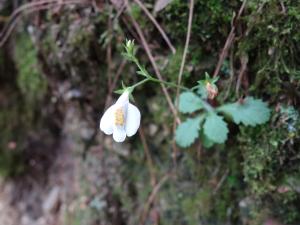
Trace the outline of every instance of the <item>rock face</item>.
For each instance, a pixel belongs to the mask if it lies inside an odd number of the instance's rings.
[[[79,185],[81,175],[78,169],[82,166],[78,163],[81,157],[76,157],[76,150],[82,143],[75,138],[77,134],[72,133],[72,129],[68,120],[68,116],[66,116],[66,121],[64,129],[69,132],[66,134],[62,133],[63,138],[55,140],[55,144],[49,144],[46,146],[43,144],[46,138],[51,138],[50,134],[43,137],[38,137],[44,140],[33,141],[29,147],[31,154],[38,154],[37,152],[43,151],[52,156],[47,159],[45,155],[39,158],[35,155],[31,155],[28,169],[25,174],[20,175],[12,179],[8,182],[1,180],[0,205],[0,224],[15,225],[54,225],[67,223],[65,216],[70,209],[70,205],[75,205],[74,201],[80,197],[76,193],[81,193]],[[79,126],[76,122],[83,123],[79,120],[73,120],[77,118],[75,110],[69,110],[72,114],[72,126]],[[73,131],[81,132],[78,128]],[[41,164],[47,164],[46,168]]]

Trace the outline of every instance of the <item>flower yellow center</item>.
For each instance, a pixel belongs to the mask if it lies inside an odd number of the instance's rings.
[[[117,110],[116,108],[115,115],[115,122],[114,120],[115,125],[123,126],[125,121],[123,120],[125,120],[124,115],[123,109],[122,108],[118,108]]]

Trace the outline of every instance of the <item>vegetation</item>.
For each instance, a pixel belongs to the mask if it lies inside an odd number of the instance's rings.
[[[300,224],[300,218],[300,58],[300,4],[293,0],[220,1],[216,0],[172,1],[155,0],[142,1],[134,0],[126,7],[119,6],[123,1],[70,3],[62,5],[44,3],[42,10],[38,2],[33,13],[22,12],[23,19],[0,50],[0,127],[1,131],[0,150],[0,173],[5,179],[1,185],[6,185],[8,179],[17,186],[22,183],[20,194],[27,184],[52,189],[51,172],[60,158],[64,157],[63,164],[72,164],[69,190],[52,213],[59,224],[79,224],[83,225],[104,224],[120,225],[127,224],[245,224]],[[99,121],[104,111],[124,89],[131,91],[134,103],[140,109],[142,117],[139,133],[120,144],[114,143],[112,138],[103,134],[99,129]],[[0,9],[4,16],[10,15],[18,7],[5,0]],[[31,206],[32,198],[28,197],[21,200]],[[189,30],[192,36],[185,45]],[[162,10],[157,11],[158,4],[163,4]],[[36,1],[22,1],[27,5]]]

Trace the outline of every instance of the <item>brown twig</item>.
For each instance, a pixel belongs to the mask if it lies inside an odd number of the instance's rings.
[[[222,66],[224,61],[228,54],[228,50],[229,50],[232,44],[235,37],[235,34],[236,26],[234,22],[235,21],[233,21],[231,30],[227,38],[224,46],[220,55],[217,65],[213,74],[213,77],[215,77],[218,75],[220,70]],[[239,20],[242,14],[247,2],[247,0],[244,0],[241,6],[237,15],[233,20],[237,21],[238,20]]]
[[[176,49],[175,48],[172,44],[170,40],[162,28],[156,20],[149,11],[140,0],[134,0],[145,13],[155,26],[158,30],[162,36],[165,41],[172,52],[174,54],[176,53]]]
[[[143,46],[150,61],[157,77],[160,81],[164,81],[159,70],[154,58],[152,54],[149,46],[141,29],[139,25],[136,20],[132,17],[130,10],[130,6],[128,4],[127,8],[129,12],[129,17],[140,38]],[[177,111],[173,103],[169,93],[166,88],[166,86],[162,83],[161,82],[161,86],[164,94],[168,103],[170,109],[176,119],[176,121],[179,125],[180,123],[180,119],[178,116]]]
[[[79,0],[71,0],[60,2],[62,1],[56,2],[58,1],[49,0],[45,0],[47,1],[41,1],[32,3],[28,3],[21,6],[14,11],[9,18],[7,23],[0,33],[0,47],[2,47],[9,37],[16,26],[23,12],[24,13],[29,14],[38,11],[43,10],[50,9],[55,6],[63,5],[68,4],[86,4],[87,2]]]
[[[119,66],[119,67],[114,78],[110,89],[109,92],[112,93],[114,88],[115,88],[118,81],[125,66],[127,62],[125,59],[124,59]]]
[[[109,105],[111,103],[112,99],[113,90],[114,90],[119,79],[124,68],[126,64],[126,60],[123,60],[119,67],[118,71],[117,71],[111,84],[109,86],[109,80],[108,83],[108,92],[105,103],[105,108],[104,106],[105,110]]]
[[[280,0],[280,4],[282,9],[282,14],[286,14],[287,11],[283,1],[281,0]]]
[[[111,16],[112,10],[111,6],[109,6],[109,11],[107,25],[108,39],[108,44],[106,50],[106,60],[108,65],[107,66],[107,70],[108,84],[110,89],[111,89],[112,81],[112,72],[111,74],[112,68],[112,48],[111,44],[112,40],[112,20]]]
[[[145,223],[146,219],[148,215],[149,210],[154,201],[156,196],[164,183],[170,178],[171,174],[170,173],[166,173],[156,185],[153,189],[147,200],[147,201],[141,214],[140,221],[140,225],[146,224]]]
[[[186,59],[187,54],[190,40],[191,34],[192,25],[193,17],[194,4],[194,0],[190,0],[189,13],[188,25],[186,39],[183,54],[180,69],[177,82],[178,88],[177,86],[176,93],[176,110],[177,110],[179,103],[179,86],[181,85],[183,73],[185,65]],[[175,142],[175,140],[173,140],[173,158],[174,166],[176,167],[177,148]],[[176,122],[174,118],[173,127],[173,133],[175,133],[176,127]]]
[[[220,70],[227,55],[229,48],[230,48],[235,36],[235,27],[232,27],[232,28],[228,36],[224,46],[221,53],[220,57],[215,70],[213,74],[213,77],[216,77],[219,73]]]
[[[234,49],[232,48],[231,47],[230,58],[229,62],[230,66],[230,72],[229,85],[227,86],[227,90],[225,96],[224,94],[223,102],[225,102],[225,101],[228,97],[230,93],[231,88],[234,76]]]
[[[229,173],[229,169],[227,169],[221,178],[216,187],[213,191],[214,196],[215,195],[221,187],[224,182],[226,179]]]
[[[149,147],[146,140],[143,128],[142,129],[142,125],[139,129],[139,135],[142,142],[143,147],[145,152],[146,158],[148,165],[150,173],[151,180],[151,184],[154,188],[155,186],[157,181],[156,180],[154,165],[149,148]]]
[[[182,81],[182,77],[185,65],[186,59],[187,54],[190,40],[191,34],[192,23],[193,17],[194,4],[194,0],[190,0],[189,15],[188,24],[187,33],[184,50],[181,63],[180,69],[178,77],[178,83],[177,81],[178,86],[180,86]],[[178,99],[179,93],[179,87],[177,87],[176,94],[176,98]],[[177,105],[178,107],[178,100],[177,101],[176,107]]]
[[[247,55],[243,55],[240,60],[241,62],[241,67],[238,77],[236,87],[235,93],[236,91],[236,96],[239,97],[239,91],[241,84],[242,81],[247,68],[248,61],[248,57]]]
[[[128,18],[124,16],[122,17],[121,18],[121,19],[128,30],[132,36],[137,42],[141,42],[140,38],[136,32],[135,29],[134,31],[130,25],[130,22]]]

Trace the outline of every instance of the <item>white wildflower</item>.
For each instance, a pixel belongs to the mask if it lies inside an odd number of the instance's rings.
[[[113,134],[113,139],[117,142],[123,142],[127,136],[129,137],[134,135],[137,131],[140,125],[141,114],[138,108],[129,102],[129,92],[125,91],[118,99],[115,104],[109,107],[105,112],[100,121],[100,128],[105,134],[109,135]]]

